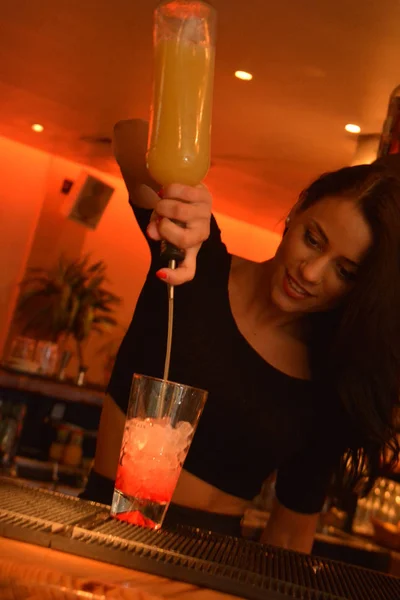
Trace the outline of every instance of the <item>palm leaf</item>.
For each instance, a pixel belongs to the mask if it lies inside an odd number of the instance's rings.
[[[73,329],[74,323],[79,310],[80,305],[79,300],[74,294],[71,298],[70,304],[70,308],[68,316],[67,325],[67,331],[72,331]]]
[[[92,330],[97,333],[99,334],[103,334],[105,333],[104,329],[103,329],[97,325],[95,323],[92,327]]]
[[[107,268],[104,262],[103,261],[99,261],[88,268],[88,272],[89,274],[94,273],[105,273]]]
[[[104,324],[113,325],[113,326],[117,325],[117,321],[112,317],[109,317],[105,315],[98,315],[100,316],[96,316],[93,320],[93,323],[100,324]]]
[[[98,291],[100,284],[102,284],[103,283],[105,279],[104,276],[100,275],[101,276],[92,277],[88,284],[88,288],[94,290]]]
[[[98,310],[105,313],[112,313],[114,312],[114,308],[112,308],[106,305],[104,305],[100,302],[94,304],[93,307]]]
[[[45,275],[41,277],[36,276],[27,278],[23,281],[20,283],[21,288],[31,286],[36,286],[38,287],[43,286],[41,287],[46,286],[50,283],[55,283],[47,276]]]

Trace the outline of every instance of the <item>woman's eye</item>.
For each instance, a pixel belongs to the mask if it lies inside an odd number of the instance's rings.
[[[356,275],[354,272],[350,271],[339,265],[338,264],[337,270],[338,268],[338,273],[340,278],[345,281],[352,281],[354,280]]]
[[[313,235],[310,230],[306,230],[304,235],[306,243],[313,248],[317,248],[319,247],[319,243],[317,238],[313,236]]]

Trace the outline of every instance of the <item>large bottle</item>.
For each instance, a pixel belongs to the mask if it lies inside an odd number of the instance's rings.
[[[199,0],[169,0],[161,3],[155,11],[154,34],[154,49],[155,55],[153,97],[151,111],[147,163],[148,170],[153,179],[163,186],[173,183],[195,185],[201,182],[207,173],[210,162],[210,144],[215,45],[216,12],[211,6]]]

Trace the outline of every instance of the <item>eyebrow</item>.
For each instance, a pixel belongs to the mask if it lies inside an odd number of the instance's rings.
[[[318,222],[314,220],[312,220],[312,224],[316,229],[321,237],[323,239],[324,243],[329,244],[329,240],[324,230]],[[351,260],[346,257],[343,257],[346,262],[357,268],[360,266],[357,262]]]

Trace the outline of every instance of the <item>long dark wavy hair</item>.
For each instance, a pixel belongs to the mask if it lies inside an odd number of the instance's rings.
[[[363,493],[368,492],[381,468],[385,455],[389,449],[391,467],[397,461],[399,450],[394,423],[394,414],[398,404],[400,384],[400,180],[383,165],[376,163],[345,168],[323,175],[301,193],[297,210],[303,211],[329,196],[352,199],[358,205],[372,231],[373,243],[358,272],[356,282],[342,306],[330,312],[313,315],[312,339],[310,348],[312,368],[316,378],[322,378],[337,399],[350,425],[347,440],[348,448],[342,459],[339,479],[347,489],[360,489],[360,483],[364,482]]]

